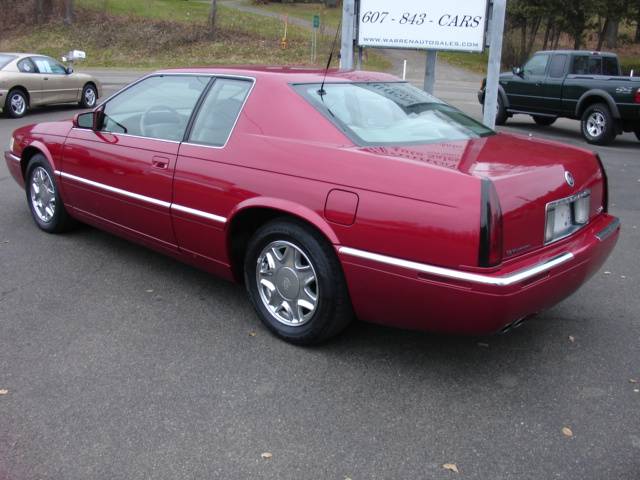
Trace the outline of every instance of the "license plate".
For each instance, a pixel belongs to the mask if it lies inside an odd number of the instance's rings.
[[[588,220],[590,204],[590,191],[586,190],[576,195],[548,203],[546,211],[545,234],[545,243],[549,243],[567,236],[581,228]]]

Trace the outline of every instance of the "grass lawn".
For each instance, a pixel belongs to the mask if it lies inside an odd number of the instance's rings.
[[[314,15],[320,15],[321,19],[321,25],[326,25],[335,29],[339,25],[342,15],[342,9],[338,7],[334,8],[329,8],[321,3],[271,3],[263,5],[256,5],[250,0],[242,0],[243,3],[249,6],[267,11],[283,14],[287,14],[291,17],[299,18],[311,22]]]
[[[160,68],[165,67],[204,65],[262,64],[285,65],[310,65],[311,33],[304,28],[288,25],[288,48],[282,50],[280,43],[284,28],[283,22],[249,13],[244,13],[223,5],[218,6],[217,33],[213,41],[208,38],[206,25],[209,9],[207,2],[195,0],[76,0],[77,20],[71,27],[66,27],[60,22],[52,22],[46,25],[31,27],[27,31],[13,30],[0,41],[0,51],[35,51],[58,58],[70,49],[81,49],[87,51],[87,58],[78,67]],[[326,35],[318,39],[318,66],[324,67],[334,37]],[[371,55],[365,68],[382,70],[389,65],[380,55]]]

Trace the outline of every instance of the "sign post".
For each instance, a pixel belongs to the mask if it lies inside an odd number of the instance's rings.
[[[313,28],[312,31],[311,54],[311,63],[315,63],[317,59],[317,44],[318,30],[320,26],[320,15],[314,15],[312,20],[312,24]]]
[[[343,0],[342,32],[341,43],[340,68],[346,70],[353,69],[354,46],[355,16],[355,0]]]
[[[489,36],[489,46],[490,44],[486,86],[485,90],[483,123],[490,128],[494,129],[498,105],[498,92],[503,38],[506,9],[506,0],[493,0],[492,18],[490,23]]]

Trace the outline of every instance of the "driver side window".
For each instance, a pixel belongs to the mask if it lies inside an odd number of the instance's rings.
[[[163,140],[181,141],[183,137],[188,121],[198,99],[210,81],[210,77],[204,76],[169,75],[158,75],[146,79],[128,88],[105,104],[104,113],[104,119],[101,131],[115,133],[119,133]]]
[[[541,55],[536,55],[530,59],[524,67],[524,71],[525,75],[530,75],[541,76],[545,74],[547,65],[549,61],[549,54],[539,54]]]

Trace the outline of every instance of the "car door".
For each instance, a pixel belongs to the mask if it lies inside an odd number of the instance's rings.
[[[173,174],[179,146],[196,103],[211,80],[210,76],[180,75],[154,75],[134,84],[110,99],[104,106],[102,123],[97,130],[74,128],[69,135],[64,147],[62,180],[64,192],[71,206],[130,234],[168,248],[176,247],[170,216]]]
[[[566,74],[570,55],[563,53],[553,55],[548,69],[548,73],[543,85],[543,96],[545,100],[543,102],[544,107],[542,111],[545,113],[560,115],[563,111],[563,85]]]
[[[541,111],[544,107],[543,101],[544,97],[543,93],[545,77],[550,58],[549,53],[540,53],[533,56],[523,67],[521,75],[514,75],[514,78],[510,81],[506,92],[509,100],[510,107],[514,109],[529,112],[534,112]]]
[[[180,249],[196,258],[213,265],[225,262],[226,256],[224,229],[227,214],[238,203],[248,195],[237,186],[248,173],[245,169],[233,165],[235,157],[234,148],[238,144],[234,141],[233,130],[252,89],[254,80],[249,78],[217,78],[210,88],[196,113],[187,139],[180,147],[174,179],[174,193],[172,211],[174,229]]]
[[[39,76],[42,82],[42,103],[47,104],[71,102],[78,99],[78,87],[74,81],[69,81],[69,74],[64,66],[50,57],[32,57],[37,68]]]
[[[18,69],[21,73],[20,84],[26,88],[29,94],[30,104],[32,106],[36,106],[42,102],[42,88],[43,90],[42,80],[38,74],[35,64],[31,58],[27,57],[20,60],[17,64]]]

